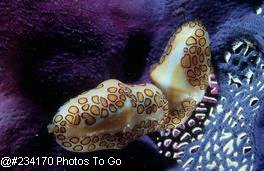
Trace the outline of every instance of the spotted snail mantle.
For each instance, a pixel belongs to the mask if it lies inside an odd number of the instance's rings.
[[[209,39],[208,34],[205,29],[198,21],[186,23],[176,31],[170,39],[166,48],[159,62],[151,67],[150,73],[150,77],[153,84],[147,84],[129,85],[117,80],[111,79],[103,82],[95,88],[81,94],[76,97],[71,99],[58,109],[58,113],[54,116],[53,121],[48,127],[49,132],[54,132],[57,143],[67,150],[75,152],[88,152],[107,149],[121,149],[136,138],[149,133],[162,130],[175,128],[184,123],[188,119],[198,103],[202,100],[210,80],[209,76],[212,70],[210,59]]]

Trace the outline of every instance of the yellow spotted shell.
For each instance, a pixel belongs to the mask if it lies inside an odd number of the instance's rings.
[[[150,71],[150,77],[153,84],[148,84],[128,85],[117,80],[111,79],[103,82],[96,87],[73,98],[60,107],[52,122],[48,127],[49,131],[54,133],[58,144],[67,150],[75,152],[88,152],[107,149],[120,149],[138,137],[156,131],[175,128],[184,123],[190,116],[195,107],[202,99],[209,82],[209,76],[212,70],[212,66],[210,60],[211,55],[209,47],[209,37],[207,31],[198,21],[186,23],[176,31],[170,39],[166,48],[159,62],[152,67]]]

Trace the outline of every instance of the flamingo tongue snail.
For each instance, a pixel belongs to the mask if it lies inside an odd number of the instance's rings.
[[[166,129],[175,128],[186,121],[195,107],[202,98],[208,85],[211,66],[210,59],[209,40],[208,35],[204,27],[197,22],[191,22],[184,25],[173,34],[159,63],[154,65],[151,69],[150,73],[150,77],[153,84],[148,84],[128,85],[117,80],[112,79],[104,81],[95,88],[81,94],[76,97],[71,99],[60,107],[52,122],[48,127],[49,132],[53,132],[56,138],[58,144],[67,150],[77,152],[88,152],[107,149],[121,149],[136,138],[149,133]]]
[[[211,57],[209,46],[209,37],[206,30],[198,21],[186,23],[176,31],[170,39],[166,48],[158,64],[153,65],[150,71],[150,77],[153,84],[160,88],[169,102],[170,115],[166,119],[172,124],[168,124],[168,128],[176,128],[180,124],[186,122],[195,107],[202,99],[209,84],[209,76],[212,72]]]
[[[53,119],[54,131],[58,144],[70,151],[84,152],[97,150],[110,149],[118,149],[124,147],[129,142],[145,134],[159,130],[163,125],[161,125],[160,121],[168,111],[168,102],[160,90],[155,86],[151,84],[133,85],[127,85],[117,80],[110,79],[101,83],[96,88],[82,94],[72,99],[61,107]]]

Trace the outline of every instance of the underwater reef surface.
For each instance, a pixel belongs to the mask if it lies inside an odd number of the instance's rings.
[[[58,109],[64,102],[78,94],[94,87],[99,83],[110,78],[118,79],[124,82],[131,83],[149,82],[149,67],[158,61],[169,38],[177,28],[185,22],[197,19],[203,23],[209,32],[211,43],[212,57],[215,67],[217,80],[224,96],[233,97],[232,101],[239,101],[240,96],[233,96],[228,90],[235,89],[229,87],[226,69],[220,62],[235,41],[242,40],[251,41],[262,60],[264,51],[264,21],[262,9],[263,5],[261,1],[231,0],[220,1],[198,0],[200,1],[190,0],[169,1],[156,0],[150,1],[136,0],[124,2],[120,0],[96,1],[17,1],[0,1],[0,131],[0,157],[7,156],[59,156],[85,158],[95,156],[106,158],[112,156],[122,159],[122,164],[118,169],[173,170],[180,167],[176,160],[167,158],[158,153],[158,148],[148,136],[143,137],[136,141],[131,143],[123,150],[117,151],[113,150],[82,154],[67,152],[57,145],[53,136],[47,132],[47,126]],[[263,126],[263,100],[259,86],[263,84],[262,76],[264,70],[252,70],[257,74],[253,81],[253,91],[246,84],[239,88],[248,89],[258,98],[258,109],[250,116],[246,116],[247,133],[250,133],[251,145],[250,155],[254,155],[253,160],[246,164],[253,165],[254,170],[264,169]],[[23,169],[43,169],[58,170],[83,169],[88,167],[83,166],[75,167],[51,166],[47,168],[43,166],[29,166]],[[227,67],[229,73],[239,74],[240,70],[234,67],[237,63],[235,59],[233,64]],[[226,104],[223,111],[236,110],[234,102]],[[205,127],[204,134],[216,129],[220,124]],[[201,147],[198,154],[204,156],[207,149]],[[250,109],[243,105],[247,115],[251,113]],[[151,135],[151,137],[159,137],[159,133]],[[99,168],[111,169],[110,165]],[[217,157],[212,155],[211,162]],[[232,157],[238,161],[244,159]],[[194,169],[195,164],[189,166]],[[18,165],[15,170],[21,169]],[[221,112],[222,116],[227,113]],[[225,157],[224,153],[220,154]]]

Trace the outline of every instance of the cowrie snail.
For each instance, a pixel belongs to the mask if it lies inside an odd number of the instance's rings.
[[[169,106],[170,114],[167,118],[168,126],[168,128],[175,128],[179,124],[186,122],[196,105],[202,100],[209,83],[209,77],[212,68],[211,63],[211,55],[209,47],[209,37],[207,31],[198,21],[186,23],[176,31],[170,39],[166,48],[158,64],[153,65],[150,71],[150,77],[153,84],[160,88],[169,102]]]
[[[151,80],[153,84],[128,85],[117,80],[112,79],[104,81],[95,88],[81,94],[76,97],[71,99],[60,107],[52,122],[48,127],[49,132],[53,132],[56,138],[58,144],[67,150],[77,152],[87,152],[108,149],[120,149],[135,139],[143,135],[168,128],[175,128],[186,121],[198,102],[200,102],[208,85],[211,64],[210,60],[209,39],[206,30],[197,22],[190,22],[181,27],[171,38],[159,63],[153,66],[150,72]]]
[[[112,79],[103,82],[95,88],[72,99],[61,107],[53,120],[53,130],[58,144],[70,151],[83,152],[106,149],[118,149],[124,147],[129,142],[145,134],[159,130],[161,127],[165,127],[160,122],[164,115],[164,113],[168,113],[168,103],[159,89],[155,86],[151,84],[133,85],[127,85],[117,80]]]

